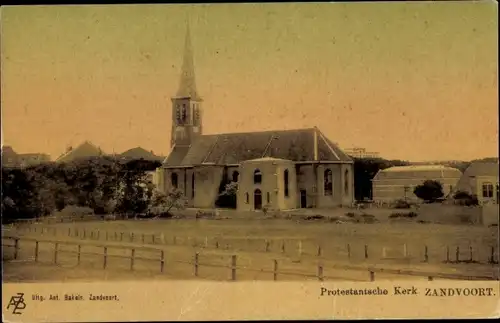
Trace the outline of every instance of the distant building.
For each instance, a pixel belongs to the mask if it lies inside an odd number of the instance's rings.
[[[476,196],[481,204],[490,202],[497,203],[499,202],[499,162],[474,162],[467,168],[458,183],[455,191],[463,191]]]
[[[69,162],[81,159],[85,159],[90,158],[104,156],[105,154],[99,147],[93,144],[89,141],[86,141],[81,144],[75,148],[71,147],[67,148],[66,152],[56,159],[56,162]]]
[[[390,203],[400,199],[410,202],[419,202],[419,199],[413,192],[416,186],[420,185],[427,180],[434,180],[440,182],[443,188],[444,196],[445,197],[455,190],[458,182],[463,175],[458,169],[439,165],[421,165],[417,166],[402,166],[392,167],[379,171],[372,180],[373,201],[380,203]]]
[[[149,151],[141,147],[136,147],[131,149],[130,149],[118,155],[116,155],[117,157],[123,160],[133,160],[140,159],[152,161],[162,161],[165,157],[156,155],[151,151]]]
[[[377,152],[369,152],[364,148],[357,147],[353,148],[345,149],[344,152],[348,155],[354,158],[379,158],[379,153]]]
[[[8,146],[2,146],[2,167],[27,167],[36,165],[47,162],[50,162],[50,157],[48,154],[38,153],[31,153],[19,154],[14,151],[12,147]]]

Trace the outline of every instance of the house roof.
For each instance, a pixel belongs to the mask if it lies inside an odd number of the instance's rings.
[[[159,160],[163,159],[159,156],[157,156],[151,152],[141,147],[135,147],[124,152],[119,155],[121,157],[129,158],[134,159],[155,160]]]
[[[96,157],[104,155],[104,154],[100,148],[88,141],[86,141],[77,147],[69,150],[59,157],[57,158],[56,162],[67,162],[79,159],[87,158]]]
[[[2,151],[1,149],[2,156],[7,156],[12,157],[17,156],[17,154],[13,149],[11,146],[2,146]]]
[[[489,176],[494,176],[498,177],[499,175],[499,163],[497,162],[474,162],[466,169],[464,173],[464,177],[468,177]]]
[[[373,180],[374,182],[381,181],[401,179],[422,179],[455,178],[458,180],[462,175],[461,171],[455,168],[439,165],[414,165],[410,166],[397,166],[388,168],[381,170],[374,176]]]
[[[164,166],[181,166],[196,165],[205,163],[226,164],[238,164],[242,161],[268,157],[290,160],[297,162],[304,161],[322,161],[352,163],[352,159],[348,156],[336,145],[329,140],[316,127],[307,129],[256,132],[204,135],[197,138],[190,147],[174,147],[164,162]]]

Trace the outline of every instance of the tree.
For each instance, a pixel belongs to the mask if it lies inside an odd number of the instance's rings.
[[[411,163],[405,161],[399,160],[388,160],[380,158],[354,158],[354,178],[355,198],[360,201],[366,199],[372,199],[372,180],[375,176],[380,170],[395,166],[406,166]]]
[[[453,197],[455,201],[456,204],[468,206],[476,206],[480,204],[476,195],[469,194],[468,192],[462,191],[457,191],[454,195]]]
[[[414,194],[419,198],[425,201],[425,202],[432,203],[436,201],[444,196],[442,185],[439,181],[431,180],[427,180],[422,184],[417,186],[414,190]]]

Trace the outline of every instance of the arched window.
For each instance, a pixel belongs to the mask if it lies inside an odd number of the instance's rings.
[[[333,195],[333,177],[332,172],[330,169],[326,169],[324,172],[324,194],[325,196],[329,196]]]
[[[239,173],[238,171],[234,171],[232,174],[232,181],[234,182],[238,182],[239,177]]]
[[[181,118],[182,116],[182,122],[186,122],[187,118],[187,113],[186,104],[183,104],[182,107],[182,113]]]
[[[347,170],[345,170],[344,177],[344,189],[345,195],[348,195],[349,193],[349,171]]]
[[[178,185],[178,175],[176,173],[172,173],[171,176],[171,184],[173,188],[177,189]]]
[[[488,182],[484,182],[486,183],[483,183],[482,188],[483,193],[483,197],[488,198],[492,198],[493,196],[493,184]]]
[[[246,199],[246,203],[249,204],[249,193],[245,193]]]
[[[195,175],[193,172],[191,180],[192,195],[192,198],[194,198],[195,194]]]
[[[258,169],[257,168],[254,172],[254,184],[260,184],[262,181],[262,174],[260,170]]]
[[[284,193],[285,197],[288,197],[289,195],[289,172],[287,168],[284,172]]]

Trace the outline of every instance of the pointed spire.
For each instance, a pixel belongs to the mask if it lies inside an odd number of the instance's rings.
[[[179,88],[177,93],[177,97],[189,97],[192,99],[196,100],[200,99],[197,92],[196,87],[194,67],[193,52],[191,43],[190,30],[188,21],[186,21],[186,33],[184,53],[182,68],[181,72],[181,76]]]

